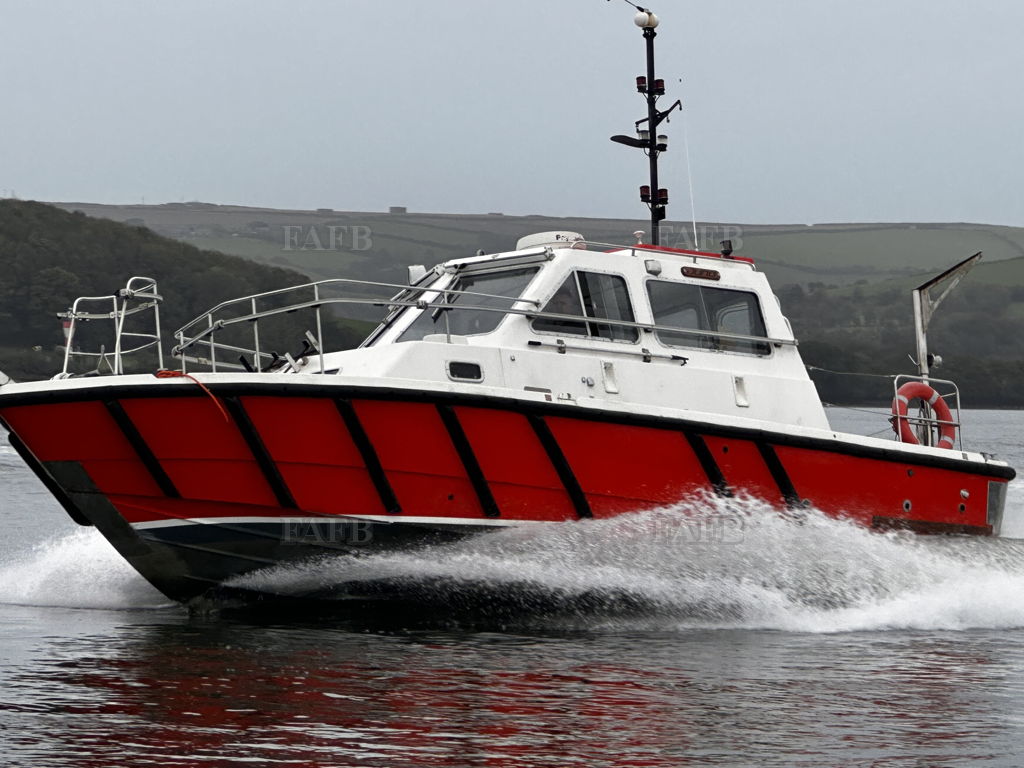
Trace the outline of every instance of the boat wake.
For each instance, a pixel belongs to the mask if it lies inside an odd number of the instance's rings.
[[[342,600],[351,590],[401,594],[446,613],[497,618],[508,624],[567,626],[595,629],[758,628],[821,633],[889,629],[951,629],[1024,627],[1024,541],[920,536],[903,532],[878,533],[812,512],[787,517],[756,500],[709,500],[607,520],[562,526],[513,529],[429,550],[321,560],[310,564],[277,567],[236,580],[235,586],[283,596]]]
[[[321,611],[331,602],[343,616],[350,592],[386,598],[400,595],[427,609],[429,615],[514,627],[668,631],[684,628],[770,629],[822,633],[894,629],[1024,628],[1024,540],[924,537],[902,532],[880,533],[811,512],[786,517],[759,501],[707,499],[653,511],[580,524],[518,528],[420,551],[322,559],[311,563],[270,568],[235,580],[230,586],[296,602],[303,611]],[[137,575],[94,530],[78,530],[0,562],[0,603],[85,608],[145,609],[166,606],[168,602]],[[1024,506],[1024,486],[1013,485],[1007,511]]]
[[[95,529],[78,529],[52,541],[44,542],[0,562],[0,603],[38,606],[103,609],[140,609],[167,606],[168,600],[142,579]]]

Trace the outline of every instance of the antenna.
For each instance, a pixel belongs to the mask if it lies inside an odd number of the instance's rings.
[[[649,159],[650,184],[639,187],[641,201],[647,204],[651,212],[651,243],[657,246],[660,242],[659,222],[665,219],[668,200],[668,189],[659,187],[658,178],[658,156],[668,148],[668,136],[657,132],[658,126],[677,108],[682,109],[682,101],[676,100],[667,110],[658,110],[657,100],[665,94],[665,81],[655,78],[654,41],[659,20],[653,12],[626,1],[638,10],[634,17],[634,23],[643,30],[646,46],[647,74],[636,78],[637,91],[645,96],[647,107],[647,117],[635,122],[636,138],[623,135],[611,136],[612,141],[644,150]],[[645,122],[647,127],[640,128]]]
[[[694,250],[700,250],[698,239],[696,220],[696,213],[694,193],[692,168],[691,166],[686,113],[681,111],[682,117],[684,145],[684,151],[686,166],[688,188],[691,206],[691,216]]]

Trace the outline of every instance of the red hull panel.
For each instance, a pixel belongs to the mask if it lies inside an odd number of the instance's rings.
[[[546,420],[575,473],[591,507],[594,517],[600,518],[670,504],[696,491],[708,489],[708,479],[694,453],[680,432],[556,417]]]
[[[880,518],[906,519],[952,529],[986,530],[990,484],[1007,481],[964,462],[962,466],[927,466],[927,460],[893,450],[889,459],[839,452],[833,444],[819,448],[763,442],[761,433],[725,437],[666,421],[664,426],[612,423],[567,415],[529,415],[501,408],[457,405],[442,413],[434,403],[355,399],[351,407],[365,436],[360,444],[333,399],[313,396],[242,395],[241,416],[223,411],[210,396],[123,398],[111,404],[93,401],[7,406],[0,414],[41,463],[73,463],[82,468],[98,492],[111,499],[129,523],[213,517],[383,515],[388,511],[381,496],[391,488],[404,516],[482,521],[486,509],[503,520],[565,521],[589,512],[600,518],[672,503],[695,492],[710,492],[717,472],[730,492],[745,492],[776,505],[808,503],[828,513],[872,524]],[[245,434],[239,419],[249,420],[252,433]]]
[[[3,409],[2,416],[13,432],[22,438],[36,457],[42,462],[65,461],[80,462],[97,488],[105,494],[122,494],[147,496],[162,495],[159,487],[140,461],[129,442],[118,428],[102,403],[94,401],[50,404],[43,406],[17,406]]]
[[[870,525],[875,517],[921,519],[943,525],[985,526],[987,515],[988,478],[932,468],[783,446],[777,452],[800,495],[813,501],[816,507],[827,513],[851,518]]]
[[[711,437],[705,438],[707,445],[724,476],[726,483],[730,488],[773,504],[779,504],[784,500],[778,485],[754,442],[737,438]]]
[[[382,514],[386,512],[374,487],[363,460],[336,407],[330,400],[309,398],[285,398],[261,396],[242,398],[242,402],[299,508],[326,514]]]
[[[357,400],[352,404],[380,459],[381,464],[404,512],[409,514],[465,518],[483,517],[483,512],[466,471],[434,406],[430,404]]]
[[[190,398],[130,399],[122,401],[122,406],[183,498],[253,505],[276,505],[275,496],[253,460],[252,454],[235,425],[210,397]]]
[[[524,415],[495,409],[456,407],[456,412],[502,515],[517,519],[534,520],[565,520],[576,519],[576,511],[541,443]]]

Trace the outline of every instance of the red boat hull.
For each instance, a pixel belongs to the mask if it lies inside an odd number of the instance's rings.
[[[1002,465],[964,459],[960,453],[926,454],[850,443],[651,416],[599,413],[580,407],[408,391],[302,386],[223,386],[209,395],[197,387],[110,387],[66,393],[55,390],[3,399],[0,411],[13,443],[77,522],[96,525],[146,578],[171,598],[185,601],[227,579],[270,564],[323,551],[362,551],[437,542],[507,524],[601,518],[670,504],[695,493],[748,494],[780,507],[808,506],[872,526],[901,526],[928,532],[990,534],[1013,470]]]

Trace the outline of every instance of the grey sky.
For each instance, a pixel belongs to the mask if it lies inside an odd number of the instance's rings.
[[[375,210],[398,204],[417,211],[644,217],[635,189],[647,177],[643,154],[607,141],[612,133],[628,133],[645,108],[632,82],[644,69],[643,40],[623,0],[560,0],[475,3],[440,0],[262,2],[36,1],[1,0],[0,193],[35,199],[133,203],[190,200],[279,207]],[[848,0],[657,0],[659,73],[685,105],[698,218],[752,223],[882,220],[973,221],[1024,225],[1024,98],[1024,4],[1015,0]],[[689,218],[682,118],[666,126],[672,143],[662,168],[673,220]]]

